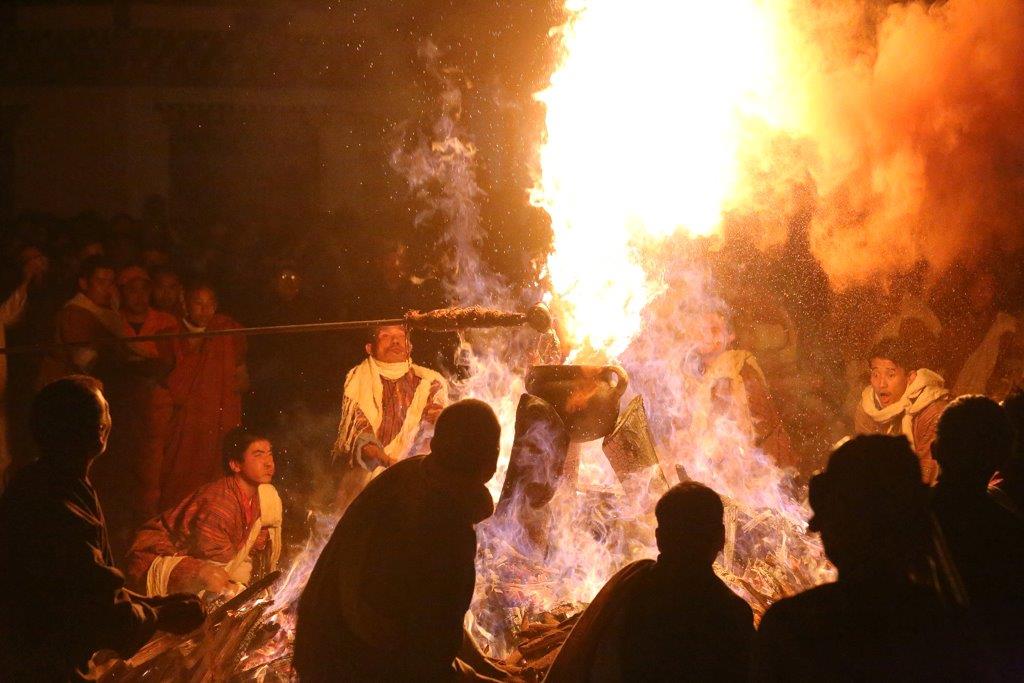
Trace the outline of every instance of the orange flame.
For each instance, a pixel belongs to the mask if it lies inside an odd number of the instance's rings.
[[[641,329],[640,313],[663,287],[641,254],[677,232],[691,236],[716,236],[724,213],[743,194],[741,145],[749,156],[749,140],[756,133],[782,124],[787,111],[781,89],[784,60],[780,48],[784,13],[756,0],[723,0],[698,6],[661,1],[569,0],[565,6],[570,19],[559,31],[563,56],[548,88],[536,96],[546,106],[546,134],[540,153],[541,175],[531,193],[531,202],[550,214],[554,237],[547,268],[553,291],[566,314],[567,341],[580,352],[616,357]]]

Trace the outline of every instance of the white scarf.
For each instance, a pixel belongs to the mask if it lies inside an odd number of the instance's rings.
[[[949,393],[941,376],[931,370],[923,368],[916,371],[915,379],[907,388],[901,398],[888,406],[882,407],[878,405],[873,389],[869,384],[862,393],[861,408],[875,422],[881,425],[889,423],[902,414],[900,426],[903,434],[914,448],[913,417],[922,411],[937,400],[946,397]]]
[[[202,332],[206,332],[206,327],[202,325],[202,327],[194,325],[189,321],[187,317],[180,319],[186,328],[186,331],[193,333]]]
[[[398,363],[383,363],[369,357],[348,373],[345,381],[341,421],[339,427],[339,435],[335,450],[336,454],[352,454],[358,434],[354,428],[356,408],[363,412],[375,434],[379,428],[383,418],[383,384],[381,378],[396,380],[406,375],[410,370],[421,380],[416,389],[400,430],[389,443],[383,445],[385,452],[390,458],[405,458],[419,430],[423,412],[426,407],[432,383],[436,380],[441,386],[439,398],[442,403],[447,403],[446,382],[440,374],[430,369],[413,364],[410,360]]]
[[[251,580],[252,564],[250,554],[262,528],[268,528],[270,547],[270,556],[267,571],[273,571],[276,567],[280,557],[282,545],[281,532],[283,513],[283,506],[275,487],[269,484],[262,484],[257,488],[260,504],[260,518],[256,520],[250,529],[245,543],[232,560],[227,563],[211,563],[223,567],[232,580],[243,588]],[[151,565],[147,573],[146,596],[166,595],[169,591],[168,586],[171,574],[176,567],[185,557],[184,555],[158,556]]]
[[[1017,329],[1017,322],[1015,318],[1000,311],[980,344],[967,359],[958,374],[954,387],[954,395],[959,396],[969,394],[984,394],[989,380],[998,360],[1003,335],[1015,333]]]

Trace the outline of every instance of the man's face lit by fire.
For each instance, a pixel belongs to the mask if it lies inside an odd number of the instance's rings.
[[[726,321],[720,314],[714,313],[706,316],[701,330],[696,349],[698,354],[705,358],[713,358],[724,352],[733,338]]]
[[[908,371],[898,366],[890,359],[874,358],[870,360],[870,377],[871,385],[880,405],[886,407],[903,397],[908,386],[916,376],[916,371]]]
[[[164,272],[159,274],[154,278],[152,294],[153,306],[159,310],[167,312],[173,312],[180,311],[182,292],[182,283],[176,274]]]
[[[114,270],[107,268],[98,268],[87,278],[79,278],[79,287],[81,292],[95,304],[102,307],[108,307],[112,305],[116,290]]]
[[[130,281],[121,287],[121,291],[122,299],[121,303],[122,307],[127,313],[137,315],[145,315],[150,306],[151,283],[148,279],[142,278],[135,278]]]
[[[411,356],[412,346],[406,330],[403,326],[388,326],[378,329],[375,343],[366,345],[366,352],[379,362],[390,363],[406,362]]]
[[[186,311],[190,322],[199,327],[205,327],[209,325],[217,310],[217,300],[215,295],[209,288],[200,288],[189,293],[186,302]]]
[[[230,460],[228,465],[234,473],[248,483],[254,486],[271,483],[275,472],[275,464],[272,446],[268,440],[258,440],[251,443],[244,453],[240,461]]]

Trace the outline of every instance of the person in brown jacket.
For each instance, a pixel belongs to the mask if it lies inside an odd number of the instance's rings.
[[[932,455],[932,444],[940,415],[949,401],[949,392],[942,377],[928,368],[918,368],[913,350],[905,341],[895,338],[886,338],[877,343],[869,353],[870,384],[863,391],[854,415],[854,429],[857,434],[905,435],[919,459],[923,481],[930,485],[935,483],[939,469]]]

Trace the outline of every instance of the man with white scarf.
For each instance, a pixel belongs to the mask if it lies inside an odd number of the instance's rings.
[[[923,482],[932,486],[937,480],[939,467],[931,452],[939,417],[949,401],[949,392],[941,376],[928,368],[918,368],[913,351],[905,341],[895,338],[885,338],[874,346],[869,354],[870,384],[864,388],[854,416],[854,426],[856,434],[869,434],[904,435],[919,458]]]
[[[347,373],[345,383],[339,432],[333,454],[336,462],[340,461],[343,469],[335,506],[343,512],[372,478],[391,465],[410,456],[419,454],[419,449],[428,443],[433,424],[448,401],[446,381],[439,373],[411,362],[412,345],[405,327],[400,324],[373,329],[365,347],[368,358]]]

